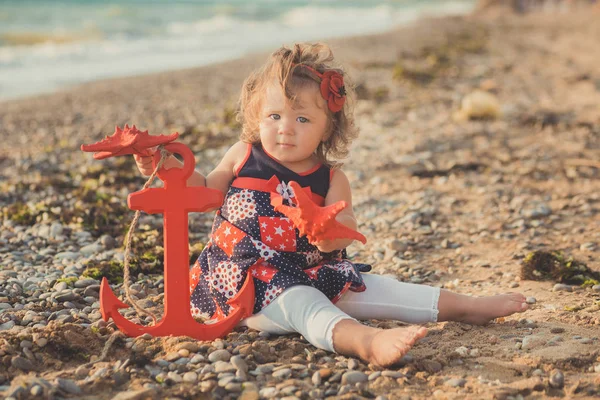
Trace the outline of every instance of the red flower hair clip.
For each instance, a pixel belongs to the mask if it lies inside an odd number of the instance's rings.
[[[320,73],[312,67],[302,64],[296,64],[293,66],[301,66],[311,71],[321,79],[320,90],[322,97],[327,101],[328,107],[332,112],[338,112],[342,109],[346,99],[346,94],[343,77],[341,74],[336,71],[332,70],[325,71],[324,73]]]

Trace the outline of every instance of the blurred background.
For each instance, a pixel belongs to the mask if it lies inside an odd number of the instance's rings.
[[[476,0],[307,0],[286,1],[266,0],[173,0],[169,1],[135,0],[0,0],[0,96],[2,100],[56,91],[75,84],[108,78],[129,76],[198,66],[235,58],[251,52],[265,50],[296,41],[306,41],[379,32],[410,22],[424,16],[436,16],[467,13],[473,10]]]

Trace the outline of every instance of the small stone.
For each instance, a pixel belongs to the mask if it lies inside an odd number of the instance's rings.
[[[260,397],[267,398],[267,399],[276,397],[278,393],[278,392],[277,388],[273,387],[265,387],[261,389],[260,389],[259,393]]]
[[[55,299],[58,303],[69,302],[78,299],[78,295],[72,291],[67,291],[56,296]]]
[[[97,285],[98,283],[98,281],[94,279],[88,278],[83,278],[85,279],[80,279],[74,283],[74,287],[77,288],[85,288],[91,285]]]
[[[198,376],[196,372],[186,372],[183,376],[183,381],[187,383],[193,383],[197,382],[198,378]]]
[[[344,384],[348,384],[353,385],[356,383],[362,382],[366,382],[368,379],[368,375],[360,371],[350,371],[343,374],[342,377],[341,383]]]
[[[193,342],[183,342],[176,345],[175,347],[175,351],[186,350],[190,353],[196,353],[200,350],[200,346],[197,343]]]
[[[273,372],[272,376],[276,378],[284,380],[284,379],[288,379],[292,374],[292,370],[289,368],[284,368]]]
[[[231,357],[231,354],[226,350],[216,350],[209,354],[208,358],[210,362],[214,363],[217,361],[229,361]]]
[[[553,292],[564,291],[568,292],[572,292],[572,288],[570,285],[562,284],[555,284],[552,290]]]
[[[369,373],[368,380],[369,382],[373,381],[381,376],[382,376],[382,371],[375,371],[370,374]]]
[[[81,379],[82,379],[88,376],[90,372],[90,369],[84,365],[80,365],[75,371],[75,376]]]
[[[423,370],[429,372],[427,373],[433,374],[441,371],[443,367],[442,366],[438,361],[425,359],[417,362],[417,366],[419,370]]]
[[[317,372],[320,374],[321,378],[326,380],[330,378],[333,373],[333,371],[329,368],[322,368]]]
[[[352,386],[350,385],[341,385],[338,392],[337,391],[337,396],[343,396],[348,393],[352,390]]]
[[[165,355],[165,360],[172,362],[177,360],[182,357],[181,356],[179,353],[175,352],[172,352]]]
[[[564,328],[560,327],[552,327],[550,331],[551,333],[556,334],[562,333],[566,330]]]
[[[217,384],[217,382],[213,380],[207,380],[200,382],[200,390],[205,393],[211,391]]]
[[[239,400],[259,400],[260,396],[258,390],[247,390],[245,388],[238,399]]]
[[[0,331],[8,330],[12,329],[15,325],[15,322],[13,321],[9,321],[2,324],[0,324]]]
[[[119,370],[112,373],[111,378],[113,379],[115,386],[120,386],[129,381],[130,379],[130,375],[127,371],[123,370]]]
[[[259,389],[255,382],[243,382],[242,385],[244,391],[250,391],[255,392],[258,394]]]
[[[239,371],[247,372],[248,371],[248,367],[246,363],[243,358],[239,355],[235,355],[229,360],[232,365]]]
[[[549,207],[545,204],[540,202],[535,204],[530,208],[522,210],[522,214],[527,217],[534,219],[549,216],[552,212],[551,208]]]
[[[241,381],[247,381],[249,377],[248,376],[248,372],[242,370],[238,370],[235,372],[235,376],[239,379],[236,380]]]
[[[101,244],[97,243],[93,243],[88,245],[87,245],[80,248],[80,253],[84,255],[88,256],[100,253],[104,250],[104,248]]]
[[[598,285],[596,285],[592,286],[592,290],[596,292],[600,293],[600,284]]]
[[[404,375],[402,372],[398,371],[397,371],[386,370],[381,372],[381,375],[387,377],[391,378],[396,379],[403,377]],[[370,375],[369,378],[370,380]]]
[[[64,391],[70,394],[78,395],[82,393],[81,389],[74,380],[68,379],[57,378],[57,383],[59,388]]]
[[[509,288],[515,288],[519,287],[519,283],[515,282],[512,282],[509,284]]]
[[[464,346],[461,346],[457,348],[453,351],[463,357],[467,357],[469,353],[469,349],[468,348]]]
[[[30,390],[30,394],[35,397],[40,396],[43,394],[43,388],[39,385],[36,384],[32,386]]]
[[[466,380],[461,378],[452,378],[454,379],[450,379],[445,382],[444,385],[452,387],[464,387],[465,383],[466,385]]]
[[[357,360],[352,358],[348,362],[348,369],[351,370],[355,370],[358,366],[358,362]]]
[[[321,376],[318,370],[317,372],[314,372],[311,379],[313,384],[313,385],[318,386],[321,384],[322,380]]]
[[[176,352],[182,357],[188,357],[190,353],[189,350],[185,349],[181,349]]]
[[[172,381],[176,383],[180,383],[184,380],[183,379],[180,375],[173,371],[171,371],[167,373],[167,378],[172,380]]]
[[[190,363],[193,364],[197,364],[205,360],[205,358],[204,356],[200,354],[197,354],[191,358]]]
[[[101,245],[106,249],[109,250],[115,247],[116,243],[115,239],[111,236],[107,234],[101,236],[99,240]]]
[[[213,364],[214,366],[214,371],[217,373],[230,372],[234,372],[237,370],[236,369],[231,363],[223,361],[217,361]]]
[[[231,392],[237,393],[242,392],[243,388],[242,383],[231,381],[233,382],[230,382],[226,385],[224,387],[226,391]]]
[[[526,303],[529,304],[536,304],[536,298],[534,297],[527,297],[526,299]]]
[[[11,359],[11,365],[15,368],[25,371],[31,371],[36,369],[36,368],[33,363],[29,360],[23,357],[19,356],[16,356]]]
[[[337,371],[339,372],[335,372],[328,380],[329,383],[333,383],[340,382],[342,378],[342,374],[343,375],[341,371]]]
[[[559,370],[556,369],[551,372],[549,380],[549,385],[554,388],[561,389],[564,387],[564,374]]]

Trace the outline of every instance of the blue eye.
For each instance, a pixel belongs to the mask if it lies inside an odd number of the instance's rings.
[[[274,120],[279,120],[281,118],[279,114],[272,114],[268,116],[270,117],[270,118]]]
[[[302,123],[306,123],[310,121],[307,118],[303,117],[298,117],[297,120]]]

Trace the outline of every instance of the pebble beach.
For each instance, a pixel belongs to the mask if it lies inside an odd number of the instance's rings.
[[[134,125],[155,135],[176,132],[196,155],[196,169],[208,174],[241,132],[235,117],[237,97],[244,78],[268,56],[261,53],[206,67],[90,83],[57,93],[0,102],[0,367],[0,397],[8,399],[312,399],[459,399],[592,398],[600,395],[600,283],[593,278],[600,270],[600,16],[598,7],[516,14],[506,9],[488,9],[465,16],[428,19],[383,34],[337,39],[328,42],[356,85],[355,118],[361,133],[343,167],[352,184],[354,210],[367,245],[354,244],[348,249],[351,259],[373,265],[373,273],[388,275],[407,282],[432,285],[475,296],[519,291],[529,298],[530,310],[477,327],[456,322],[428,323],[429,334],[396,365],[385,370],[361,361],[316,349],[299,335],[271,336],[240,327],[222,339],[204,343],[185,337],[120,336],[113,322],[101,319],[99,298],[100,279],[107,276],[116,295],[123,296],[124,237],[135,212],[127,209],[127,195],[141,189],[146,180],[139,175],[131,156],[96,160],[78,148],[114,133],[115,126]],[[164,298],[162,216],[142,214],[132,244],[132,293],[140,306],[160,315]],[[586,265],[592,277],[577,285],[556,279],[531,280],[522,272],[525,261],[536,251],[554,253]],[[195,259],[208,239],[213,213],[190,214],[190,261]],[[152,320],[128,308],[123,314],[133,321],[146,324]],[[384,329],[405,325],[399,321],[364,321]]]

